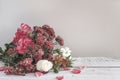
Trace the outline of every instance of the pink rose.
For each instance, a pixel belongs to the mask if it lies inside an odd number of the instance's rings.
[[[19,40],[17,44],[16,50],[17,50],[19,54],[24,54],[28,47],[29,46],[33,47],[34,46],[34,42],[30,39],[26,37],[24,37],[20,39]]]
[[[31,31],[31,27],[29,25],[22,23],[20,27],[19,29],[18,27],[16,34],[15,32],[15,36],[13,40],[13,43],[16,44],[19,40],[20,39],[23,37],[26,37],[29,31]]]
[[[27,32],[31,31],[31,27],[28,25],[24,23],[21,23],[21,28],[19,29],[25,32]]]

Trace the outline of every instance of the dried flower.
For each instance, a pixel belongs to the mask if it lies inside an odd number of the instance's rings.
[[[13,48],[9,48],[6,53],[9,55],[13,54],[14,53],[14,49]]]
[[[45,46],[48,50],[52,50],[54,47],[53,43],[51,42],[53,41],[47,41],[45,42]]]
[[[56,40],[62,47],[64,44],[64,40],[59,36],[58,37],[57,35]]]
[[[11,66],[7,66],[9,67],[6,67],[4,71],[7,75],[12,74],[16,73],[15,72],[14,68]]]
[[[47,32],[49,36],[48,40],[53,40],[55,37],[55,33],[52,27],[51,29],[50,26],[46,25],[43,25],[42,28]]]

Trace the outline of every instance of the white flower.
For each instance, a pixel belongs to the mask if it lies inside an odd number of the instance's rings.
[[[71,56],[71,50],[67,47],[63,48],[61,48],[60,51],[62,54],[63,58],[67,58],[67,57]]]
[[[36,65],[36,69],[39,71],[41,71],[48,72],[53,66],[52,62],[51,62],[47,60],[39,60]]]

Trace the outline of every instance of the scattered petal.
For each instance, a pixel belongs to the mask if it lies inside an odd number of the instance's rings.
[[[62,69],[66,70],[71,70],[71,68],[67,67]]]
[[[72,72],[74,74],[79,74],[81,72],[80,69],[73,69]]]
[[[43,73],[39,72],[35,72],[35,76],[38,77],[43,76]]]
[[[63,80],[64,78],[64,76],[57,76],[56,79],[59,80]]]
[[[0,71],[4,71],[5,67],[3,65],[1,68],[0,66]]]
[[[85,66],[79,66],[78,68],[81,70],[87,67]]]

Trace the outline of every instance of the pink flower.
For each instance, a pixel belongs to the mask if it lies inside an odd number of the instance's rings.
[[[13,40],[13,43],[16,44],[18,43],[16,42],[18,42],[20,38],[28,36],[26,35],[27,34],[22,31],[18,29],[18,30],[15,34],[15,36]]]
[[[57,76],[56,79],[59,80],[63,80],[64,78],[64,76]]]
[[[80,72],[80,69],[73,69],[72,72],[74,74],[80,74],[81,70]]]
[[[17,43],[17,45],[16,50],[17,50],[19,54],[24,54],[26,51],[28,47],[28,46],[33,47],[34,46],[34,42],[30,39],[26,37],[24,37],[20,39],[19,40]]]
[[[31,59],[33,58],[25,58],[23,61],[23,65],[26,66],[27,66],[31,65],[33,60]]]
[[[40,72],[35,72],[35,76],[38,77],[45,75],[44,74]]]
[[[21,28],[18,28],[16,33],[15,34],[15,38],[14,36],[13,43],[16,44],[17,44],[17,43],[19,40],[20,39],[23,37],[26,37],[28,32],[31,31],[31,27],[26,24],[22,23],[20,27]]]
[[[44,51],[41,49],[38,50],[38,51],[34,53],[34,57],[35,61],[36,62],[42,59],[43,54],[44,56]]]
[[[5,66],[1,66],[3,67],[0,67],[0,71],[4,71],[6,67]]]
[[[31,31],[31,27],[28,25],[24,23],[21,23],[21,27],[20,30],[26,32],[27,32]]]

